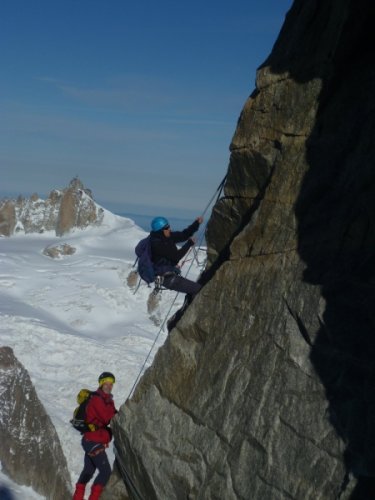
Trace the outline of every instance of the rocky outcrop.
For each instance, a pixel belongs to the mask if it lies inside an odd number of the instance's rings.
[[[104,213],[103,209],[96,204],[90,190],[86,188],[78,178],[73,178],[68,187],[62,190],[53,190],[45,201],[35,194],[26,199],[20,196],[17,200],[5,200],[0,203],[0,235],[10,236],[15,232],[31,233],[49,231],[55,231],[57,236],[61,236],[74,228],[84,229],[90,225],[97,225],[102,223]]]
[[[58,500],[65,500],[70,497],[70,479],[65,458],[55,429],[37,395],[27,372],[15,357],[12,350],[8,347],[0,347],[0,432],[1,436],[0,459],[3,471],[18,484],[29,486],[42,495],[49,499]]]
[[[66,243],[65,243],[61,245],[50,246],[46,247],[43,251],[43,254],[49,257],[54,258],[60,258],[63,256],[72,255],[76,252],[76,248],[75,248],[70,245]]]
[[[129,500],[130,498],[129,496],[123,480],[119,472],[116,461],[115,461],[113,466],[113,470],[110,478],[101,496],[101,500]]]
[[[85,190],[83,184],[77,178],[72,180],[69,187],[63,194],[60,205],[56,227],[56,235],[61,236],[70,231],[73,227],[84,228],[91,224],[100,223],[103,217],[103,209],[98,210],[96,205],[92,199],[92,195],[89,190]]]
[[[46,200],[41,199],[35,192],[30,198],[24,198],[20,196],[14,203],[17,220],[17,224],[15,230],[17,232],[34,233],[36,232],[41,233],[45,231],[50,231],[55,230],[58,212],[62,196],[62,192],[54,189]]]
[[[0,201],[0,235],[6,236],[10,236],[13,232],[16,224],[16,216],[14,204],[10,200]]]
[[[153,364],[140,381],[132,399],[123,405],[115,423],[115,437],[121,460],[141,494],[148,499],[293,499],[298,500],[371,499],[375,490],[374,317],[375,188],[373,159],[375,155],[374,86],[374,3],[368,0],[295,0],[270,57],[258,71],[256,88],[244,106],[231,146],[230,162],[223,198],[216,205],[207,230],[210,264],[202,282],[206,283],[157,354]]]

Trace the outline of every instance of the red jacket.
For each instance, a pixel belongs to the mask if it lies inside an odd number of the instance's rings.
[[[111,419],[117,412],[114,405],[112,394],[105,394],[99,387],[96,392],[99,395],[93,395],[88,402],[86,409],[86,423],[93,424],[98,428],[96,430],[84,433],[84,437],[86,440],[106,444],[110,443],[111,438],[111,432],[106,428],[109,424]]]

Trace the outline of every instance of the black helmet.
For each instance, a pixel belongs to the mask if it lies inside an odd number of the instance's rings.
[[[98,378],[99,385],[100,387],[106,382],[116,383],[115,382],[115,377],[112,373],[108,372],[102,372]]]

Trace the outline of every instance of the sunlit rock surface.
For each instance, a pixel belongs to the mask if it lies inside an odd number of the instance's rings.
[[[0,200],[0,235],[9,236],[18,232],[31,233],[49,231],[55,231],[57,236],[61,236],[76,228],[84,229],[90,225],[99,225],[103,219],[103,209],[96,204],[90,190],[86,188],[78,178],[74,178],[66,189],[60,190],[54,189],[45,200],[34,194],[29,198],[18,197],[17,200]]]

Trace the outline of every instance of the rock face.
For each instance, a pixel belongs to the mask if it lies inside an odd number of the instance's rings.
[[[82,183],[77,177],[70,182],[69,186],[61,191],[54,189],[46,200],[40,199],[37,194],[32,195],[28,200],[20,197],[16,200],[5,200],[0,203],[0,235],[11,236],[15,231],[29,233],[55,230],[57,236],[61,236],[76,227],[82,229],[93,224],[100,224],[103,219],[103,209],[94,202],[91,191],[85,188]]]
[[[138,489],[146,499],[273,499],[320,500],[373,498],[375,479],[374,303],[375,299],[375,176],[374,171],[375,139],[374,3],[369,0],[295,0],[269,59],[258,69],[256,87],[242,111],[231,146],[230,163],[223,198],[216,205],[207,232],[210,266],[203,278],[205,286],[191,304],[141,380],[132,399],[123,406],[115,422],[115,439],[123,463]]]
[[[0,235],[6,236],[10,236],[13,232],[16,224],[16,216],[14,204],[10,200],[0,201]]]
[[[69,188],[65,190],[62,196],[56,226],[56,235],[61,236],[70,231],[73,227],[84,228],[91,224],[101,222],[103,215],[102,209],[97,210],[97,206],[92,199],[92,195],[89,190],[85,190],[81,182],[77,179],[73,179],[70,184]]]
[[[54,246],[50,246],[46,247],[43,251],[43,254],[49,257],[54,258],[60,258],[67,255],[72,255],[76,252],[76,248],[73,247],[66,243],[63,243],[65,244]]]
[[[26,370],[18,361],[9,347],[0,347],[0,432],[1,436],[0,459],[4,472],[16,482],[23,485],[30,486],[39,493],[49,499],[58,500],[64,500],[71,497],[70,479],[65,458],[55,429],[50,419],[39,400]]]
[[[28,200],[20,196],[14,203],[17,221],[15,231],[18,232],[32,233],[36,232],[40,233],[47,231],[55,230],[55,229],[62,193],[54,189],[46,200],[41,199],[35,192]]]
[[[121,475],[118,470],[117,465],[115,460],[113,467],[113,470],[111,475],[109,481],[104,489],[100,498],[102,500],[131,500],[128,494]]]

